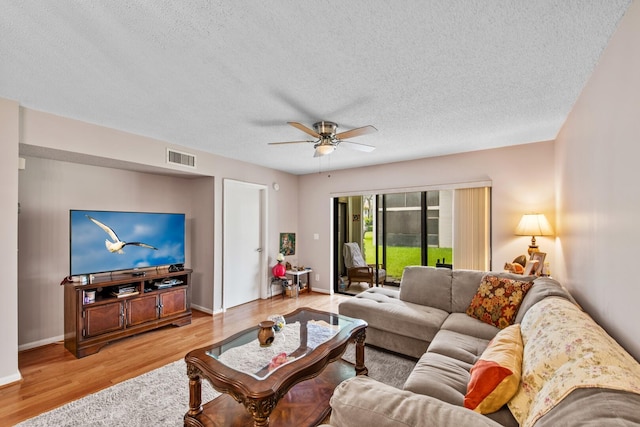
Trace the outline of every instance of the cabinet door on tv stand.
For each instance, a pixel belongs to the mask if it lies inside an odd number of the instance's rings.
[[[160,303],[160,317],[162,318],[187,311],[186,297],[187,289],[185,288],[181,288],[164,292],[159,295]]]
[[[124,303],[121,301],[89,307],[85,307],[83,312],[84,324],[83,337],[88,337],[100,335],[109,332],[120,330],[124,328]]]
[[[148,295],[129,300],[127,303],[127,326],[132,326],[155,320],[158,318],[158,299],[156,295]]]

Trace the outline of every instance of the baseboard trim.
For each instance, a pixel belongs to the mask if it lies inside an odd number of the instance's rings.
[[[208,314],[212,315],[215,313],[209,308],[203,307],[192,303],[191,306],[191,308]]]
[[[48,338],[28,343],[24,344],[18,346],[18,351],[22,351],[50,344],[57,343],[64,341],[64,335],[58,335],[60,336],[52,337]]]
[[[16,373],[0,378],[0,387],[14,383],[22,380],[23,378],[21,375],[19,371],[16,372]]]

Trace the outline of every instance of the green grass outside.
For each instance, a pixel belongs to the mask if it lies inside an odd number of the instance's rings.
[[[392,277],[400,280],[404,266],[415,265],[421,265],[421,249],[414,247],[387,247],[387,262],[386,269],[388,278]],[[437,259],[446,259],[448,264],[452,262],[452,248],[429,248],[428,266],[435,266]],[[373,232],[366,232],[364,236],[363,248],[364,252],[365,260],[368,264],[375,264],[375,250],[373,244]]]

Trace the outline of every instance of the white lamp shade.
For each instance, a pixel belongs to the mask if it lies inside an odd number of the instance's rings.
[[[514,234],[524,236],[552,236],[554,232],[550,224],[544,214],[525,214],[521,219]]]

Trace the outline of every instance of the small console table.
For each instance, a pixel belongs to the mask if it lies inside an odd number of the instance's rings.
[[[286,270],[286,276],[294,276],[293,283],[298,292],[305,291],[310,294],[311,290],[311,277],[312,269],[308,268],[303,270]],[[302,284],[307,286],[301,287],[301,276],[305,276],[303,275],[307,275],[306,282],[303,281]]]

